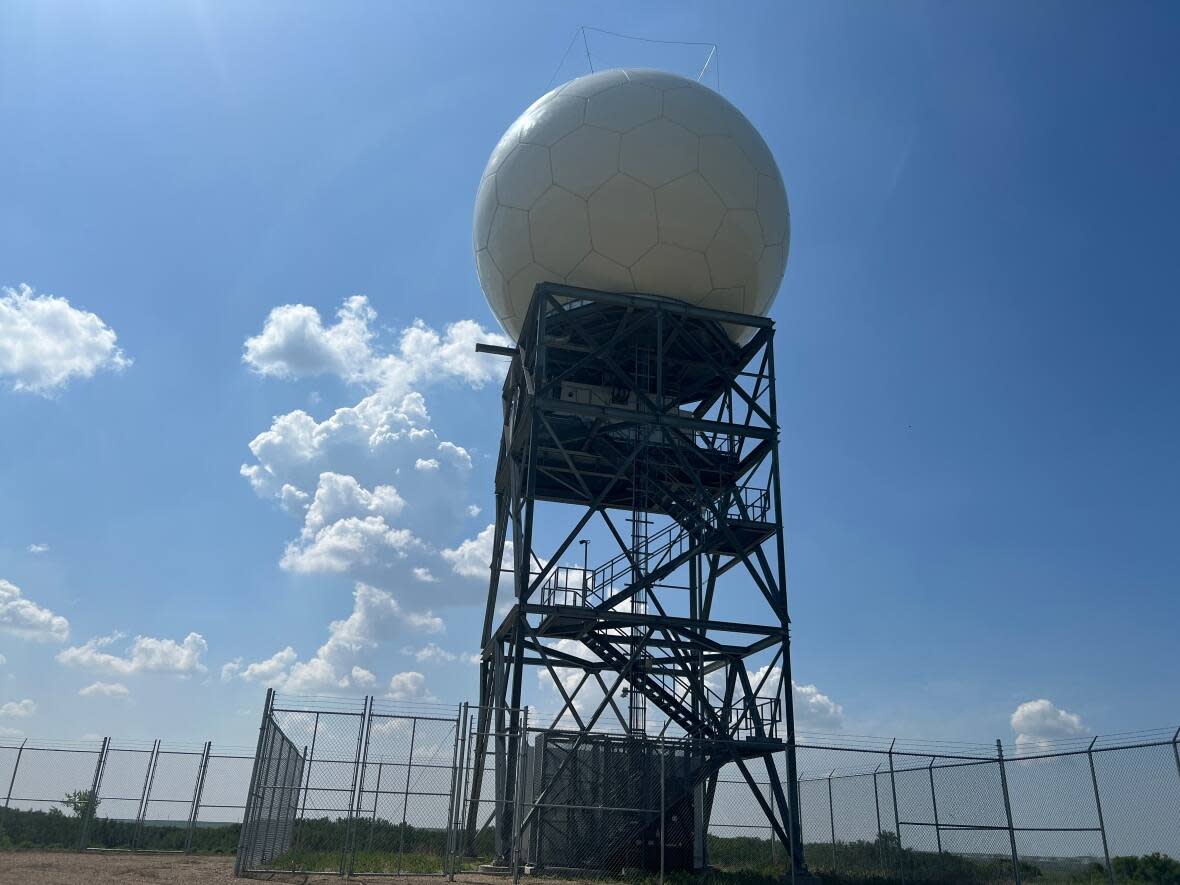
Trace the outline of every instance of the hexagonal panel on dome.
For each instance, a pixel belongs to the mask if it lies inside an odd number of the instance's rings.
[[[487,248],[491,225],[497,206],[495,173],[481,180],[476,196],[473,229],[473,242],[477,250]]]
[[[497,209],[492,222],[488,246],[490,256],[505,278],[510,278],[532,260],[529,236],[528,213],[524,210],[501,205]]]
[[[695,303],[708,294],[712,286],[709,269],[703,253],[664,243],[659,243],[635,262],[631,269],[636,288],[640,291],[680,298]]]
[[[513,128],[519,125],[520,121],[529,115],[553,97],[560,94],[562,87],[557,87],[548,91],[534,101],[520,116],[515,123]]]
[[[555,183],[581,196],[586,197],[617,173],[620,134],[593,126],[583,125],[559,141],[550,151],[553,175]]]
[[[684,77],[656,69],[627,69],[627,74],[630,82],[637,83],[663,91],[671,89],[684,87],[688,81]]]
[[[742,313],[750,313],[746,308],[747,299],[745,286],[725,288],[718,288],[711,291],[707,297],[709,307],[720,310]],[[735,330],[749,335],[748,329]]]
[[[502,137],[494,148],[485,167],[484,174],[486,176],[497,171],[507,157],[519,142],[514,124]]]
[[[754,169],[736,141],[728,136],[707,135],[701,137],[699,166],[701,173],[721,198],[728,208],[736,209],[754,208],[756,201],[756,181]]]
[[[705,89],[696,89],[682,83],[679,88],[669,90],[664,93],[663,104],[663,116],[681,125],[699,135],[721,135],[730,133],[730,118],[727,112],[727,102],[720,96]]]
[[[491,307],[498,318],[507,307],[507,294],[503,277],[486,249],[481,249],[476,254],[477,272],[482,286],[487,296]]]
[[[527,210],[552,182],[548,148],[533,144],[517,144],[501,166],[497,174],[497,196],[500,204]]]
[[[536,262],[564,277],[591,251],[590,229],[586,202],[579,197],[557,186],[552,186],[535,203],[529,213],[529,223],[533,257]]]
[[[785,191],[778,177],[758,175],[757,211],[764,236],[764,242],[769,245],[783,242],[786,236],[788,207]]]
[[[625,174],[618,174],[597,190],[588,200],[593,248],[608,258],[628,267],[658,241],[658,232],[653,189]]]
[[[622,135],[619,162],[619,170],[653,187],[657,187],[697,169],[698,137],[683,127],[667,119],[659,118],[641,125]]]
[[[575,95],[563,96],[558,95],[521,117],[517,124],[519,135],[519,140],[523,143],[535,144],[550,147],[583,123],[587,99]]]
[[[726,208],[718,196],[699,173],[694,172],[677,179],[657,189],[655,193],[660,240],[703,252],[712,241],[726,212]]]
[[[627,76],[622,69],[613,69],[594,73],[577,78],[559,87],[560,94],[570,94],[588,98],[618,84],[627,82]]]
[[[590,252],[567,277],[566,282],[570,284],[604,291],[619,292],[631,291],[635,288],[629,269],[596,252]]]
[[[784,271],[784,259],[785,253],[782,245],[773,245],[765,248],[759,260],[758,271],[758,284],[748,299],[748,311],[761,313],[768,309],[770,302],[775,294]]]
[[[763,250],[762,235],[756,213],[752,210],[732,210],[727,213],[712,243],[706,251],[707,258],[714,286],[718,288],[727,288],[752,285],[757,280],[758,262]]]
[[[536,285],[541,281],[556,282],[562,282],[551,272],[535,263],[528,265],[511,278],[508,283],[508,299],[516,317],[523,317],[527,311]]]
[[[624,132],[658,117],[661,111],[661,93],[657,90],[641,84],[623,83],[605,90],[589,98],[585,118],[587,123],[620,132]]]
[[[731,118],[730,135],[741,148],[755,170],[762,174],[779,176],[778,168],[769,149],[761,136],[740,111],[731,105],[726,109]]]

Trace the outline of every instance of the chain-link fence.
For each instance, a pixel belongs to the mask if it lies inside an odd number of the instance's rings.
[[[1025,740],[1012,747],[963,745],[959,747],[876,746],[869,738],[852,747],[821,743],[799,746],[801,820],[806,856],[812,870],[852,879],[875,876],[890,881],[1000,882],[1004,881],[1127,882],[1180,880],[1180,863],[1149,858],[1154,855],[1180,859],[1180,730],[1057,742]],[[1143,863],[1158,865],[1164,878],[1143,878]]]
[[[786,788],[784,755],[719,765],[683,736],[568,731],[530,713],[405,704],[374,699],[290,698],[269,693],[256,748],[104,739],[92,742],[10,741],[0,744],[0,850],[67,849],[237,854],[236,867],[243,876],[283,872],[370,875],[444,875],[454,879],[486,874],[645,879],[704,869],[759,881],[790,880],[789,825],[774,815],[776,791]],[[1109,883],[1170,882],[1179,875],[1180,835],[1180,730],[1060,742],[1026,741],[1010,746],[884,741],[847,735],[802,735],[798,745],[800,822],[806,865],[828,881],[922,883],[1068,882]],[[517,784],[512,797],[504,798],[507,781]]]
[[[526,710],[409,710],[372,700],[345,702],[270,698],[262,743],[294,751],[306,771],[301,788],[261,775],[279,765],[263,747],[251,801],[283,807],[283,790],[303,790],[288,842],[276,847],[247,823],[242,845],[254,838],[272,856],[247,872],[299,871],[389,875],[434,873],[454,877],[492,873],[585,879],[654,877],[703,870],[783,881],[791,877],[789,822],[776,819],[776,793],[786,789],[785,754],[722,764],[687,738],[539,727]],[[839,744],[819,740],[798,744],[800,821],[805,856],[810,870],[833,881],[942,882],[1138,882],[1132,863],[1119,857],[1180,853],[1180,732],[1074,744],[1020,743],[1014,747],[883,743],[851,736]],[[273,726],[284,738],[267,737]]]
[[[0,814],[0,849],[79,849],[233,854],[237,846],[254,752],[251,748],[216,747],[211,743],[188,745],[103,739],[91,742],[22,741],[0,744],[0,790],[4,798]]]

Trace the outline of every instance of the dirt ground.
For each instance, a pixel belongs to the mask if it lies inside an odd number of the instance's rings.
[[[110,853],[36,852],[2,852],[0,856],[0,885],[218,885],[251,881],[233,879],[233,857]],[[342,880],[335,876],[298,876],[277,876],[269,881],[318,885],[339,884]],[[468,885],[504,885],[506,880],[494,877],[466,875],[459,878]],[[440,885],[440,877],[403,876],[397,880],[400,885]],[[388,885],[389,879],[370,879],[359,877],[346,882],[378,882]]]

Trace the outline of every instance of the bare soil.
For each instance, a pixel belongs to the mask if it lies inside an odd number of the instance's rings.
[[[234,882],[243,885],[251,880],[235,879],[233,875],[234,858],[226,856],[191,856],[168,854],[137,854],[110,852],[0,852],[0,885],[229,885]],[[342,880],[335,876],[277,875],[268,881],[314,885],[339,884]],[[503,885],[510,881],[503,878],[461,873],[455,879],[470,885]],[[398,877],[398,885],[439,885],[446,880],[439,877],[411,876]],[[358,877],[342,881],[388,884],[389,878],[376,879]]]

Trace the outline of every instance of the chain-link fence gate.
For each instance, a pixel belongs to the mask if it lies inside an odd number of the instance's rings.
[[[358,700],[278,697],[272,690],[267,696],[238,854],[236,873],[246,876],[282,872],[351,875],[446,874],[455,851],[455,815],[460,774],[459,747],[463,729],[461,709],[447,716],[442,708],[409,712],[404,705],[368,698]]]

